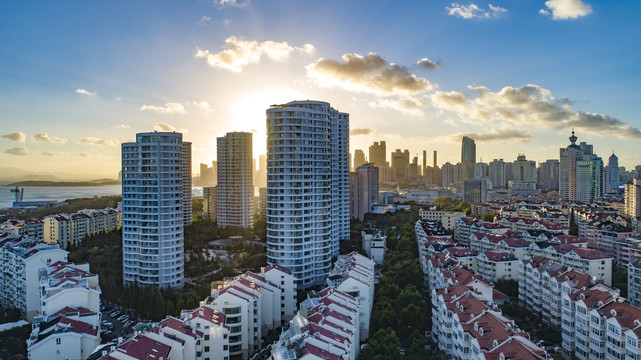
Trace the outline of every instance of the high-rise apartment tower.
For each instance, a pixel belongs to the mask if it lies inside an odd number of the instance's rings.
[[[254,198],[252,144],[252,133],[246,132],[231,132],[222,137],[217,137],[217,223],[219,227],[242,227],[249,228],[253,226],[253,202]]]
[[[282,105],[274,105],[267,109],[267,225],[268,263],[282,266],[291,270],[297,279],[299,288],[303,288],[324,283],[330,269],[331,258],[338,253],[339,241],[349,237],[350,192],[349,175],[349,115],[338,111],[325,101],[292,101]]]

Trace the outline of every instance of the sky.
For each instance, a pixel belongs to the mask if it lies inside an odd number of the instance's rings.
[[[477,162],[501,158],[512,162],[520,153],[535,161],[557,158],[572,129],[606,161],[612,152],[619,156],[619,164],[630,168],[641,163],[641,30],[638,24],[641,2],[633,0],[606,1],[586,0],[400,1],[204,0],[182,1],[6,1],[0,3],[0,167],[5,173],[20,170],[85,178],[116,177],[120,167],[120,143],[133,140],[137,131],[182,131],[184,140],[193,142],[193,173],[198,174],[198,163],[216,160],[215,138],[231,131],[253,131],[255,156],[266,153],[265,110],[271,105],[306,99],[322,100],[350,115],[350,151],[367,148],[375,141],[386,141],[388,155],[396,149],[407,149],[422,162],[422,151],[438,151],[439,164],[460,162],[461,136],[468,135],[477,141]]]

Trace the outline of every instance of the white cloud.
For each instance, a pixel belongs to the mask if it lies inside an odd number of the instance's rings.
[[[507,86],[498,91],[494,92],[483,86],[467,87],[476,95],[469,97],[454,92],[435,94],[430,97],[431,103],[435,108],[450,110],[458,114],[461,121],[478,124],[515,124],[523,127],[556,130],[575,128],[581,131],[596,135],[609,135],[621,138],[628,138],[641,139],[641,130],[631,126],[618,119],[602,114],[582,112],[574,110],[571,101],[565,98],[557,98],[553,96],[551,91],[537,85],[529,84],[521,87]]]
[[[198,48],[195,55],[196,58],[205,58],[207,62],[210,66],[224,69],[234,72],[241,72],[245,65],[258,63],[264,55],[273,60],[280,61],[286,59],[294,52],[310,54],[316,50],[312,44],[306,44],[300,47],[291,46],[286,42],[280,42],[270,41],[260,42],[253,40],[244,40],[233,36],[225,39],[226,49],[216,53]]]
[[[200,109],[206,112],[212,112],[213,110],[208,103],[209,102],[203,101],[192,101],[192,104],[199,108]]]
[[[209,22],[212,18],[208,16],[202,16],[199,21],[200,24],[205,24]]]
[[[127,124],[120,124],[116,125],[116,128],[119,129],[127,129],[131,128],[131,126]]]
[[[75,90],[75,93],[90,96],[95,96],[96,94],[95,92],[91,92],[85,89],[80,88]]]
[[[427,70],[434,70],[440,67],[440,61],[436,61],[436,62],[433,61],[428,58],[422,58],[421,60],[417,61],[417,65]]]
[[[39,153],[42,154],[40,155],[51,157],[56,155],[57,154],[51,151],[43,151]]]
[[[172,102],[168,102],[163,105],[164,106],[144,105],[141,106],[140,110],[148,110],[161,113],[175,114],[176,113],[185,114],[187,113],[183,105],[179,103]]]
[[[20,147],[17,147],[6,149],[2,152],[5,154],[13,155],[22,156],[28,155],[28,152],[26,148],[22,146],[18,146]]]
[[[370,135],[374,132],[374,130],[370,128],[351,128],[350,131],[350,136]]]
[[[534,137],[530,132],[520,129],[503,127],[501,128],[495,128],[485,133],[468,133],[454,134],[449,136],[449,140],[455,142],[460,142],[462,137],[466,136],[471,138],[478,142],[493,142],[516,143],[531,142]]]
[[[406,67],[387,62],[384,58],[374,53],[370,53],[365,56],[354,54],[344,54],[341,61],[322,58],[306,67],[308,76],[322,87],[341,87],[351,91],[372,93],[382,95],[389,95],[401,93],[410,94],[422,93],[433,90],[435,86],[426,79],[418,77],[410,72]]]
[[[465,19],[487,19],[500,16],[502,14],[507,13],[507,9],[489,4],[488,9],[484,9],[473,3],[469,3],[468,5],[464,5],[456,3],[451,3],[446,9],[449,15],[459,17]]]
[[[89,154],[85,152],[80,152],[82,153],[78,153],[77,156],[87,158],[91,156]]]
[[[244,7],[248,5],[249,5],[250,1],[248,0],[242,1],[244,0],[214,0],[214,4],[218,5],[221,7]]]
[[[5,138],[15,142],[23,143],[26,139],[26,137],[25,133],[19,131],[15,131],[7,134],[1,135],[2,138]]]
[[[118,140],[114,139],[102,139],[94,137],[88,137],[78,140],[79,144],[80,143],[92,145],[109,146],[117,146],[121,143]]]
[[[586,16],[592,13],[592,6],[580,0],[549,0],[545,2],[547,9],[542,9],[538,12],[545,15],[550,15],[551,10],[552,19],[559,20],[574,19]]]
[[[169,124],[163,122],[159,122],[155,125],[154,129],[155,131],[166,132],[173,132],[188,133],[188,129],[182,128],[177,129],[173,126]]]
[[[42,133],[34,135],[33,135],[31,139],[32,142],[41,142],[54,143],[63,144],[67,143],[67,139],[65,139],[58,137],[54,136],[50,136],[46,133]]]
[[[423,97],[406,97],[397,99],[383,98],[375,99],[368,102],[368,105],[374,108],[384,108],[392,109],[411,116],[415,116],[419,117],[424,115],[424,109],[428,108],[429,106]]]

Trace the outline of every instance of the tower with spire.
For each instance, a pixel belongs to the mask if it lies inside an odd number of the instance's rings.
[[[593,153],[593,145],[583,142],[576,144],[578,138],[573,128],[570,138],[570,145],[564,148],[560,148],[559,183],[560,195],[567,201],[573,201],[589,203],[602,196],[604,188],[603,163],[602,159]]]

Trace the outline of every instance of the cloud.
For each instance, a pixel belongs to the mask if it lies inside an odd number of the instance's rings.
[[[430,95],[430,99],[435,106],[435,107],[449,109],[456,108],[464,105],[468,102],[468,98],[463,94],[459,92],[453,91],[447,92],[439,91]]]
[[[5,154],[13,155],[24,156],[28,154],[28,152],[26,148],[22,146],[18,146],[20,147],[17,147],[6,149],[2,152]]]
[[[79,143],[91,145],[110,146],[117,146],[121,143],[118,140],[114,139],[102,139],[94,137],[87,137],[82,139],[78,140]]]
[[[417,61],[417,64],[421,67],[427,70],[434,70],[440,67],[440,60],[435,62],[427,58],[422,58],[421,60]]]
[[[172,102],[168,102],[163,105],[165,106],[143,105],[141,106],[140,110],[148,110],[161,113],[174,114],[176,113],[185,114],[187,113],[183,105],[179,103]]]
[[[54,143],[63,144],[67,143],[67,139],[65,139],[53,136],[50,136],[46,133],[41,133],[39,134],[33,135],[31,139],[32,142],[41,142]]]
[[[463,102],[464,95],[460,94],[460,99],[456,100],[459,96],[456,92],[431,94],[430,98],[434,107],[453,111],[458,114],[461,120],[470,123],[506,123],[535,128],[557,130],[574,128],[595,135],[609,135],[626,139],[630,138],[641,139],[641,130],[633,127],[618,119],[603,114],[575,111],[572,106],[573,102],[566,98],[555,98],[551,91],[537,85],[529,84],[521,87],[507,86],[496,92],[491,91],[485,86],[467,86],[475,95],[467,97],[467,101]]]
[[[55,156],[55,153],[51,151],[43,151],[39,153],[41,154],[41,155],[50,157]]]
[[[544,3],[548,9],[542,9],[538,12],[545,15],[550,15],[550,10],[551,12],[552,19],[557,20],[575,19],[577,18],[586,16],[592,13],[592,6],[580,0],[549,0]]]
[[[433,90],[435,86],[426,79],[418,77],[410,72],[406,67],[387,62],[384,58],[374,53],[369,53],[364,57],[359,54],[354,53],[342,55],[342,61],[338,61],[322,58],[306,67],[308,76],[321,86],[328,87],[341,87],[351,91],[364,92],[383,95],[403,93],[408,94],[415,94]]]
[[[425,98],[417,96],[413,97],[407,97],[396,99],[391,99],[387,98],[381,99],[377,99],[369,101],[368,105],[374,108],[387,108],[395,110],[411,116],[424,116],[424,109],[430,107]]]
[[[372,134],[374,130],[370,128],[354,128],[350,129],[350,136],[369,135],[371,135]]]
[[[15,131],[7,134],[1,135],[2,138],[5,138],[15,142],[23,143],[26,139],[26,137],[25,133],[19,131]]]
[[[117,127],[115,128],[120,129],[129,129],[131,126],[127,124],[119,124],[115,126]]]
[[[473,3],[469,3],[468,5],[463,5],[456,3],[451,3],[446,9],[449,15],[459,17],[465,19],[487,19],[500,16],[502,14],[507,13],[507,10],[498,6],[495,6],[491,4],[488,5],[488,9],[484,9]]]
[[[191,103],[200,109],[206,112],[210,112],[213,111],[213,110],[208,103],[209,102],[203,101],[191,101],[193,102]]]
[[[182,128],[178,129],[171,125],[163,122],[159,122],[155,125],[154,129],[155,131],[168,132],[173,132],[188,133],[188,129]]]
[[[265,56],[276,61],[281,61],[287,59],[294,52],[312,54],[315,50],[314,46],[308,43],[300,47],[291,46],[286,42],[280,42],[270,41],[260,42],[253,40],[244,40],[233,36],[225,39],[226,49],[216,53],[198,48],[195,55],[196,58],[205,58],[207,62],[210,66],[224,69],[234,72],[241,72],[244,66],[257,63]]]
[[[205,24],[209,22],[212,18],[208,16],[202,16],[199,21],[200,24]]]
[[[221,7],[244,7],[248,5],[249,5],[250,1],[248,0],[242,1],[244,0],[214,0],[214,4],[218,5]]]
[[[78,153],[77,156],[87,158],[91,156],[89,154],[85,152],[80,152],[82,153]]]
[[[95,96],[96,94],[95,92],[91,92],[85,89],[80,88],[75,90],[75,93],[90,96]]]
[[[484,133],[469,133],[455,134],[450,136],[450,140],[456,142],[460,142],[463,136],[467,136],[478,142],[530,142],[534,138],[532,134],[528,132],[510,128],[498,128],[494,129],[491,129],[490,132]]]

